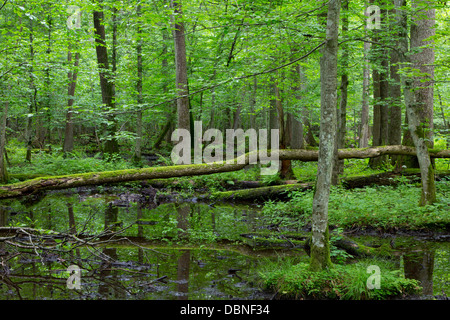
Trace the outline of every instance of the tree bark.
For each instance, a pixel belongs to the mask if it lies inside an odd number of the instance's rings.
[[[180,2],[176,0],[171,0],[171,5],[174,10],[175,15],[174,20],[174,28],[173,33],[175,54],[176,76],[176,85],[178,98],[177,101],[177,110],[178,116],[177,125],[177,129],[187,129],[190,133],[190,116],[188,90],[187,65],[186,53],[185,32],[184,22],[182,20],[182,6]]]
[[[285,120],[283,106],[281,98],[280,89],[277,82],[274,83],[275,98],[275,102],[277,113],[279,133],[279,145],[280,149],[285,149],[287,145],[286,140],[287,139],[286,132]],[[281,160],[280,177],[282,179],[292,179],[294,176],[291,164],[291,160]]]
[[[37,98],[37,88],[34,79],[34,58],[35,52],[34,54],[33,37],[33,23],[31,18],[30,20],[29,40],[30,58],[30,89],[32,93],[30,97],[29,106],[27,119],[26,136],[26,161],[31,162],[32,139],[33,135],[32,129],[33,125],[33,114],[36,110]]]
[[[411,50],[417,49],[413,53],[410,58],[414,69],[418,69],[425,76],[410,78],[406,79],[405,94],[410,96],[407,100],[406,109],[408,120],[408,127],[417,152],[417,158],[420,166],[422,187],[422,196],[420,201],[420,205],[433,204],[436,200],[436,192],[434,170],[428,148],[433,146],[433,93],[434,71],[434,57],[433,40],[425,40],[434,35],[435,11],[432,3],[426,0],[414,0],[413,7],[416,11],[411,28]],[[414,92],[410,91],[414,88]]]
[[[238,158],[231,164],[227,164],[226,161],[216,164],[198,164],[158,167],[100,172],[94,172],[61,176],[54,176],[42,177],[29,180],[0,187],[0,199],[4,198],[17,197],[40,191],[49,190],[58,190],[76,187],[114,183],[155,179],[161,179],[177,177],[203,175],[225,172],[239,171],[249,164],[250,156],[254,151]],[[339,159],[363,159],[395,154],[402,155],[416,155],[415,148],[400,146],[389,146],[358,149],[343,149],[338,151]],[[283,150],[271,151],[273,156],[277,155],[280,160],[318,161],[320,151],[314,150],[297,149],[295,150]],[[437,158],[450,158],[450,150],[429,150],[430,157]],[[267,159],[266,154],[267,150],[258,150],[257,153]],[[241,163],[240,158],[246,160]]]
[[[134,154],[134,161],[140,161],[142,156],[142,115],[141,106],[143,102],[142,89],[143,76],[142,53],[142,40],[141,15],[141,4],[138,4],[137,9],[137,39],[136,51],[137,55],[137,79],[136,86],[137,96],[136,100],[138,105],[138,109],[139,109],[136,113],[136,136]]]
[[[389,62],[387,56],[387,50],[382,46],[372,46],[372,49],[376,58],[379,62],[379,65],[374,67],[373,74],[373,84],[374,88],[373,93],[374,100],[373,113],[373,137],[372,146],[380,146],[388,144],[388,126],[389,122],[388,103],[389,88],[388,75],[388,66]],[[370,167],[376,168],[383,164],[387,159],[384,157],[371,159],[369,162]],[[380,35],[380,31],[376,30],[374,32],[374,41],[383,43],[385,42]],[[386,21],[387,10],[382,7],[381,10],[381,21],[384,22]]]
[[[336,106],[337,98],[337,63],[339,20],[341,0],[330,0],[328,4],[328,8],[326,28],[326,43],[322,49],[322,56],[320,60],[321,94],[321,107],[320,138],[317,176],[316,185],[313,201],[312,218],[311,216],[312,225],[311,252],[310,269],[314,271],[319,271],[331,267],[329,236],[328,229],[328,205],[333,169],[333,161],[335,153],[337,118]]]
[[[109,113],[108,120],[111,124],[107,125],[105,129],[106,139],[103,152],[112,154],[119,152],[118,142],[115,136],[117,129],[116,119],[113,112],[115,107],[114,84],[114,79],[109,66],[108,55],[106,43],[106,39],[102,1],[98,0],[98,4],[100,7],[100,11],[94,11],[93,14],[97,61],[99,70],[100,84],[102,95],[102,100],[105,110]]]
[[[9,105],[9,100],[7,99],[4,103],[2,115],[0,121],[0,176],[0,183],[5,185],[8,181],[8,175],[6,161],[5,157],[6,137],[6,131],[7,117]]]
[[[391,79],[389,89],[391,101],[389,111],[389,137],[388,141],[390,145],[397,145],[401,144],[401,134],[402,116],[401,105],[402,101],[401,80],[399,72],[399,67],[400,59],[398,51],[390,49],[390,77]],[[389,21],[393,35],[393,41],[392,45],[395,45],[403,36],[402,32],[403,28],[400,24],[402,23],[402,14],[401,9],[405,4],[405,0],[394,0],[394,8],[390,10],[390,21]],[[391,162],[396,163],[396,157],[391,157]]]
[[[342,56],[341,71],[340,100],[338,112],[338,124],[337,139],[336,148],[345,148],[345,140],[347,129],[346,119],[347,115],[348,91],[348,73],[349,53],[347,43],[342,44]],[[345,42],[348,37],[348,26],[349,22],[348,17],[349,14],[348,9],[348,0],[343,0],[342,9],[345,13],[342,17],[342,34]],[[333,184],[336,185],[338,184],[338,175],[343,173],[344,164],[343,160],[336,160],[334,170]]]
[[[257,130],[256,123],[256,118],[255,109],[256,105],[257,85],[257,77],[253,77],[253,82],[251,86],[250,93],[251,91],[250,104],[250,128]]]
[[[74,145],[73,125],[72,116],[73,111],[72,108],[74,102],[74,98],[77,80],[78,68],[80,56],[79,51],[75,55],[75,60],[74,65],[75,69],[73,72],[69,70],[68,77],[69,82],[68,85],[68,108],[66,114],[65,135],[64,137],[63,152],[72,152]],[[69,64],[72,62],[72,54],[69,46],[68,57],[67,59]]]
[[[370,87],[369,89],[370,81],[370,67],[369,62],[367,58],[368,53],[370,49],[370,42],[364,42],[364,56],[363,79],[362,102],[361,117],[361,121],[359,143],[359,148],[364,148],[368,147],[369,143],[369,103]]]
[[[363,71],[363,80],[362,97],[361,120],[359,139],[359,148],[365,148],[369,146],[369,106],[370,84],[370,62],[368,58],[371,44],[365,40],[363,54],[364,58]],[[367,26],[366,24],[364,28],[366,38],[368,35]],[[367,0],[365,4],[367,7]]]
[[[293,112],[289,112],[287,116],[287,120],[289,129],[289,146],[293,149],[300,149],[304,148],[303,125],[302,121],[299,120]],[[302,94],[305,84],[302,78],[301,69],[300,65],[296,64],[292,70],[294,86],[293,84],[293,90],[295,90],[295,103],[301,102]]]

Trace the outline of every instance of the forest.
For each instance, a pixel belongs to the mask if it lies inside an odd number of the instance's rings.
[[[411,299],[446,300],[450,292],[450,7],[446,1],[426,0],[119,0],[26,0],[0,0],[0,300],[37,299],[217,300],[226,299],[289,300],[306,299],[363,300]]]

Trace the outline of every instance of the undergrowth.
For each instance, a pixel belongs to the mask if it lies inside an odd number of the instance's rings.
[[[261,285],[267,290],[271,290],[278,293],[281,298],[302,299],[325,299],[348,300],[381,300],[393,298],[404,295],[420,293],[421,289],[417,280],[406,279],[399,269],[391,262],[383,260],[361,260],[353,264],[343,265],[333,265],[330,269],[318,272],[309,271],[309,262],[296,262],[289,259],[284,259],[279,261],[268,261],[262,265],[259,274],[261,278]],[[379,273],[375,274],[370,267],[378,267]],[[379,274],[379,279],[375,279]]]
[[[389,186],[373,186],[357,189],[348,190],[341,187],[333,187],[330,195],[329,208],[329,223],[343,228],[360,227],[369,227],[386,229],[393,228],[402,228],[414,230],[423,228],[432,229],[448,229],[450,225],[450,180],[443,179],[436,182],[438,200],[434,205],[418,206],[421,191],[420,187],[405,183],[401,183],[395,187]],[[278,223],[287,228],[291,227],[296,228],[304,226],[310,223],[310,217],[312,213],[313,191],[299,192],[295,191],[291,193],[291,200],[287,202],[270,201],[266,202],[263,211],[265,217],[274,223]]]

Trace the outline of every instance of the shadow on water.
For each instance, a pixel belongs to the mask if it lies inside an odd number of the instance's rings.
[[[0,235],[0,299],[48,299],[52,300],[69,299],[168,299],[269,299],[274,295],[259,289],[258,268],[270,259],[277,260],[287,256],[300,260],[308,259],[302,248],[285,247],[273,248],[257,248],[246,245],[241,235],[264,229],[268,226],[258,206],[250,205],[198,203],[170,203],[145,205],[112,195],[51,193],[35,204],[11,199],[0,204],[0,227],[25,227],[58,231],[80,236],[97,234],[105,230],[121,231],[121,241],[104,243],[94,246],[65,247],[63,242],[59,247],[57,242],[54,250],[39,250],[39,242],[32,248],[22,245],[11,245],[6,236]],[[426,296],[441,295],[450,296],[450,252],[448,243],[413,243],[400,257],[399,266],[407,277],[420,280]],[[69,266],[75,266],[80,269],[80,289],[69,289],[68,278],[73,279],[75,274],[68,271]]]

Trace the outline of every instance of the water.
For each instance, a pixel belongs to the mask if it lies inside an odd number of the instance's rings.
[[[0,234],[4,241],[0,241],[0,299],[47,299],[51,300],[72,299],[99,299],[164,300],[203,299],[211,300],[226,299],[271,299],[273,293],[263,291],[259,284],[258,269],[270,259],[275,260],[288,256],[301,260],[307,258],[302,248],[293,248],[289,241],[275,248],[255,247],[249,242],[244,241],[249,233],[265,230],[267,223],[258,206],[250,205],[221,204],[186,202],[182,203],[148,203],[144,205],[128,201],[134,197],[125,193],[118,195],[90,193],[70,193],[54,192],[37,201],[10,200],[1,202],[0,217],[0,226],[53,230],[69,234],[77,234],[86,241],[103,240],[101,245],[80,245],[73,249],[64,238],[43,242],[43,236],[35,237],[26,228],[21,238],[14,238],[14,245],[6,240],[11,234]],[[450,295],[450,251],[448,242],[438,242],[407,240],[406,244],[398,242],[403,251],[398,264],[405,275],[422,281],[425,297]],[[69,266],[80,268],[80,289],[69,289],[67,279],[74,275],[67,271]],[[111,241],[107,236],[101,239],[88,237],[106,232],[120,231],[120,241]],[[367,236],[359,241],[375,242],[384,240]],[[44,250],[25,247],[30,244],[30,238],[35,246]]]
[[[257,279],[253,271],[258,262],[255,258],[247,257],[232,251],[195,249],[178,250],[166,249],[145,250],[136,248],[130,249],[104,248],[96,252],[83,249],[78,250],[70,257],[58,254],[40,256],[24,254],[8,263],[7,282],[0,284],[0,298],[5,299],[114,299],[148,300],[161,299],[171,300],[200,299],[216,300],[221,299],[263,299],[269,296],[260,290],[256,283]],[[68,265],[76,265],[81,269],[80,290],[69,289],[66,284],[71,274],[67,271]],[[111,261],[105,261],[104,256],[110,257]]]

